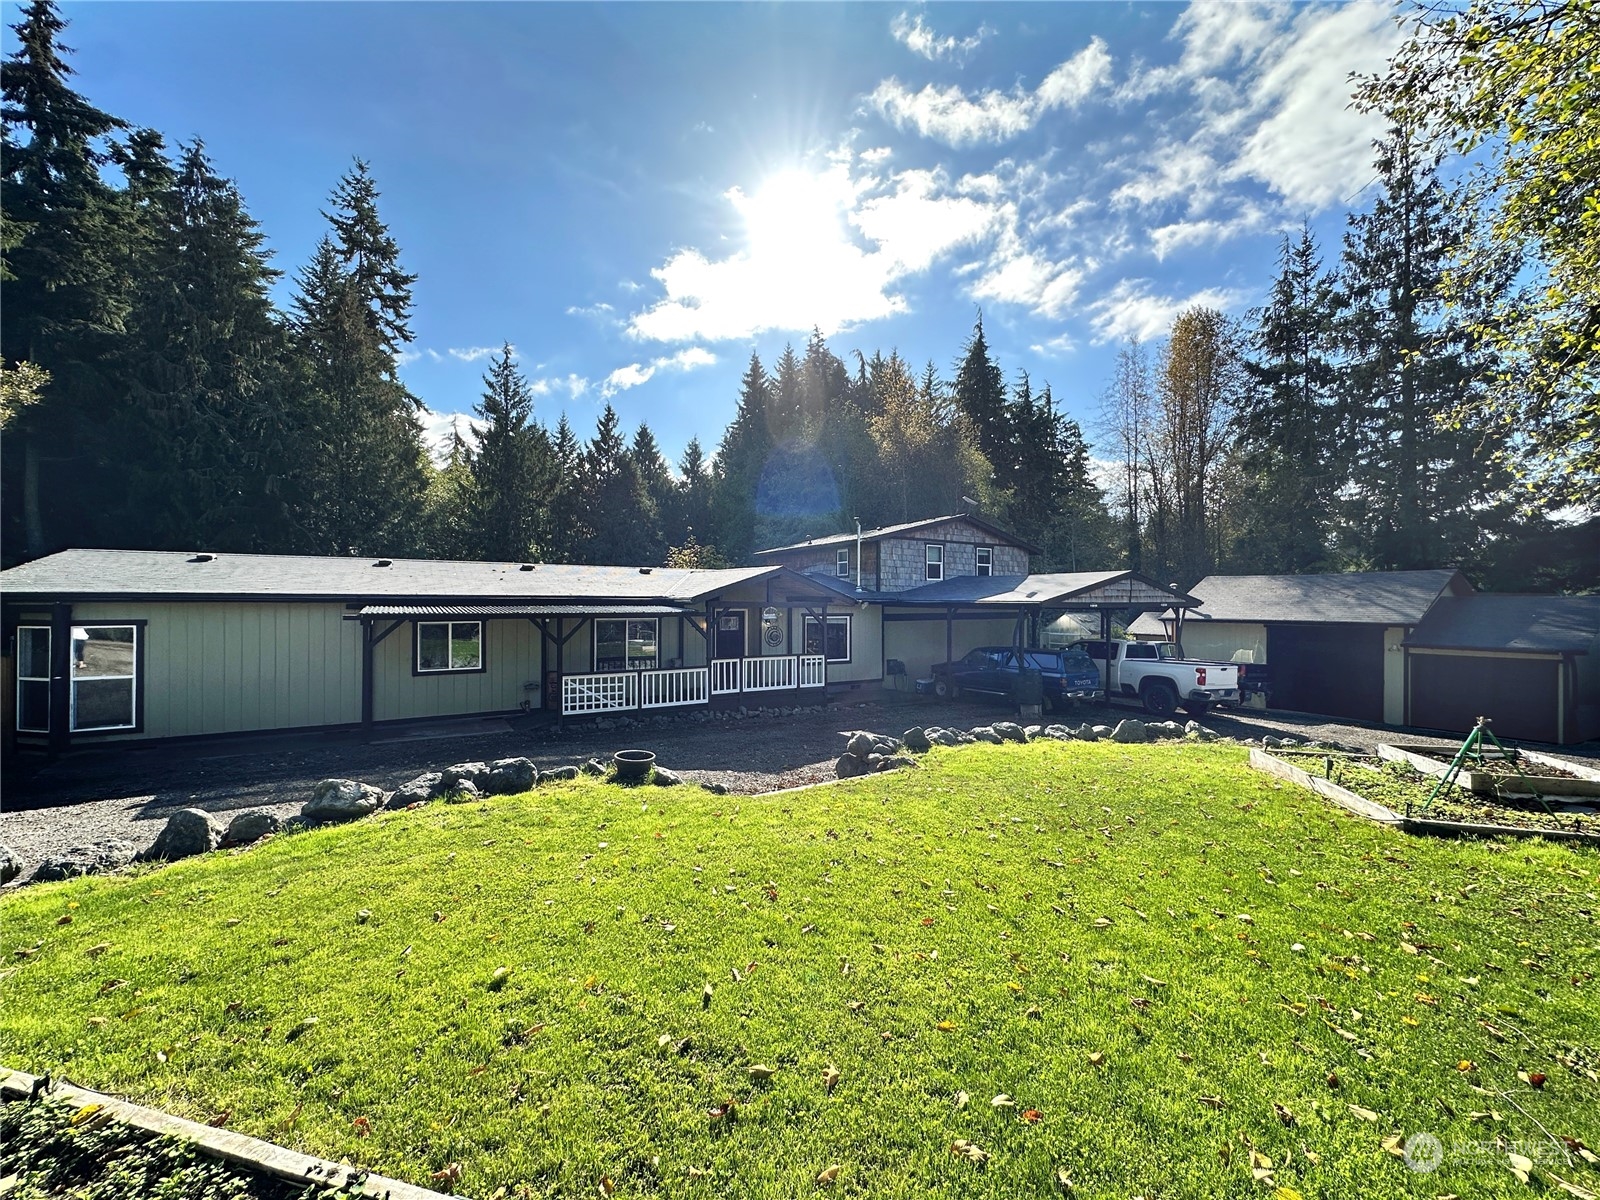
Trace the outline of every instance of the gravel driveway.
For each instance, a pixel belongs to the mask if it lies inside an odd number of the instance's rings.
[[[895,735],[914,725],[936,724],[969,727],[1007,718],[1005,707],[964,702],[946,704],[902,693],[881,692],[866,702],[836,701],[825,708],[711,723],[669,718],[625,728],[598,729],[577,721],[560,730],[544,716],[462,721],[374,734],[288,735],[173,746],[78,752],[51,763],[10,755],[0,811],[0,842],[19,854],[25,878],[43,856],[106,837],[148,846],[174,809],[204,808],[224,822],[241,809],[261,809],[285,818],[297,814],[317,780],[333,776],[354,778],[390,790],[421,772],[465,761],[527,755],[542,768],[610,756],[615,750],[642,746],[693,782],[720,782],[736,793],[756,793],[827,780],[844,743],[838,732],[864,728]],[[1204,722],[1224,737],[1257,738],[1269,733],[1369,747],[1398,735],[1393,728],[1355,725],[1302,715],[1234,716],[1212,713]],[[1133,710],[1086,708],[1065,719],[1112,724]],[[1398,731],[1409,742],[1456,746],[1460,740]],[[1562,752],[1580,758],[1600,757],[1600,746],[1593,744]]]

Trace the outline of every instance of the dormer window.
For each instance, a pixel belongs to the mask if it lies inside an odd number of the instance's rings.
[[[940,544],[927,544],[926,549],[926,578],[929,582],[943,580],[943,557],[944,546]]]
[[[836,556],[836,576],[840,578],[848,578],[850,574],[849,548],[838,549]]]
[[[993,575],[993,548],[988,546],[980,546],[975,549],[976,558],[975,575],[982,577]]]

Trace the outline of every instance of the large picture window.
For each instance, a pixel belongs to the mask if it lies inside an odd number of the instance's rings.
[[[138,649],[136,626],[131,625],[76,625],[72,627],[71,726],[74,731],[129,729],[136,727],[137,700]]]
[[[804,620],[804,654],[809,655],[823,655],[827,662],[849,662],[851,658],[851,619],[849,615],[827,616],[825,632],[817,617],[806,616]]]
[[[659,661],[659,620],[655,618],[610,618],[594,620],[595,671],[645,670],[657,668]]]
[[[938,581],[943,579],[943,571],[944,561],[943,556],[944,546],[940,544],[927,544],[926,549],[926,580],[931,581]]]
[[[48,626],[19,626],[16,637],[17,672],[16,729],[25,732],[48,732],[50,711],[50,663],[51,631]]]
[[[483,671],[484,667],[482,621],[455,621],[451,622],[419,622],[416,627],[416,669],[418,674]]]

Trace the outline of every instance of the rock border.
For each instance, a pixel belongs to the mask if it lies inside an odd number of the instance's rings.
[[[0,1099],[7,1103],[30,1102],[44,1096],[78,1106],[93,1104],[115,1121],[149,1133],[182,1139],[203,1154],[260,1175],[335,1191],[340,1195],[378,1200],[458,1200],[448,1194],[370,1173],[232,1131],[195,1122],[73,1084],[53,1082],[48,1076],[38,1077],[0,1064]]]

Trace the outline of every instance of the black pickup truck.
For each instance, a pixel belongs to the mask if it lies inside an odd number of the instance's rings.
[[[1101,675],[1092,660],[1080,651],[992,646],[973,649],[959,660],[935,665],[931,668],[935,694],[943,698],[951,698],[965,693],[982,694],[1019,702],[1024,669],[1038,672],[1042,685],[1044,705],[1059,709],[1076,700],[1095,700],[1101,695]]]

